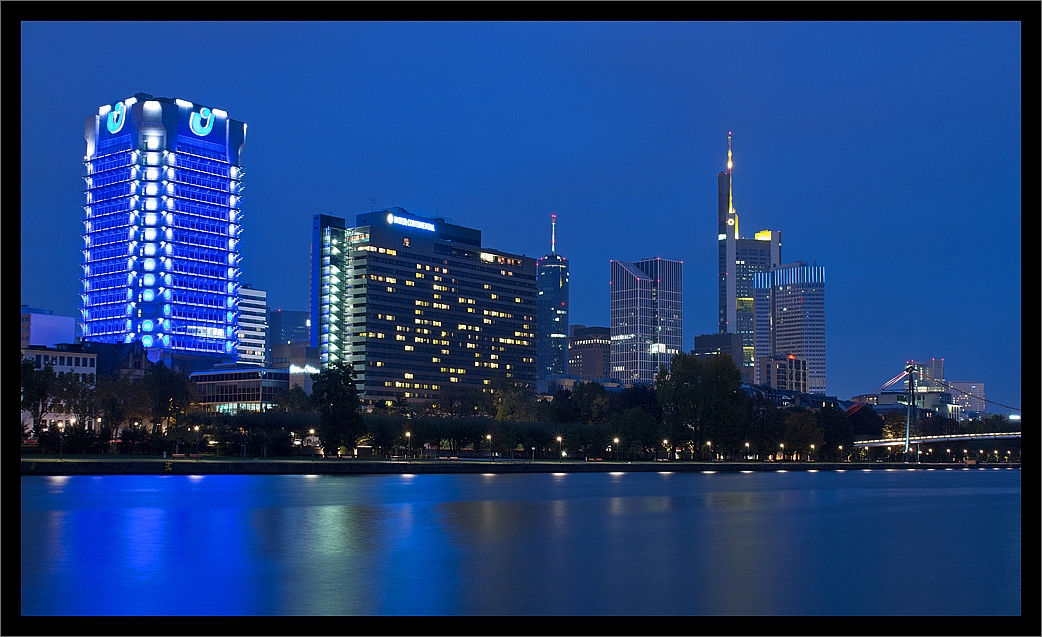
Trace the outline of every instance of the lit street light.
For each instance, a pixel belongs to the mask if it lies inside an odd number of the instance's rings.
[[[750,443],[746,442],[745,444],[746,452],[746,460],[750,460]]]
[[[785,458],[784,453],[784,443],[780,444],[781,454],[781,459],[783,462]]]
[[[59,422],[60,451],[60,461],[64,460],[63,459],[63,453],[64,431],[64,426],[65,426],[64,422]]]
[[[714,458],[712,451],[711,442],[712,441],[707,441],[706,444],[709,448],[710,454],[710,459],[713,460]]]
[[[559,444],[559,463],[563,457],[563,453],[562,438],[561,436],[557,436],[557,441]]]
[[[668,445],[668,440],[664,439],[662,442],[664,449],[665,447],[666,455],[666,461],[670,460],[669,456],[670,456]]]
[[[405,432],[405,435],[407,439],[408,447],[407,455],[407,459],[411,457],[411,432]]]
[[[491,439],[492,438],[491,434],[487,434],[487,436],[486,437],[489,443],[490,457],[490,462],[494,461],[493,460],[493,455]]]
[[[810,445],[811,452],[811,456],[808,460],[813,461],[813,456],[812,458],[815,449],[815,445],[813,444]]]
[[[618,458],[617,448],[618,446],[620,441],[618,437],[613,438],[613,448],[615,459],[616,461]]]

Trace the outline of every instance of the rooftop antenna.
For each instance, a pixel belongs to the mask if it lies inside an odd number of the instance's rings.
[[[732,132],[728,131],[728,153],[727,170],[729,178],[728,180],[729,188],[729,213],[734,214],[733,201],[733,175],[732,170],[733,166],[732,155]]]
[[[555,232],[556,218],[556,214],[551,214],[552,232],[551,250],[551,254],[556,254],[555,249]]]
[[[375,212],[375,202],[378,200],[374,197],[371,197],[370,200],[372,204],[372,212]]]

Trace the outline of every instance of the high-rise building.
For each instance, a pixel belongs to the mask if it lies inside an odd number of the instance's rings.
[[[267,314],[266,291],[256,289],[250,284],[243,284],[240,288],[240,309],[237,351],[239,364],[264,365],[266,352]]]
[[[915,384],[917,390],[928,391],[946,391],[948,388],[945,381],[944,366],[944,359],[933,358],[928,361],[921,361],[911,360],[906,362],[906,368],[909,364],[915,368]]]
[[[142,342],[151,361],[173,362],[188,369],[209,366],[213,361],[235,359],[239,308],[242,155],[247,125],[230,118],[225,111],[178,99],[160,98],[141,93],[102,108],[85,120],[86,155],[81,320],[83,340],[105,343]]]
[[[551,252],[538,260],[536,265],[538,285],[537,373],[540,379],[568,374],[569,365],[568,354],[568,308],[569,304],[568,293],[569,272],[567,259],[557,254],[555,233],[556,215],[551,215],[552,225]]]
[[[952,400],[955,404],[960,406],[963,414],[969,412],[983,413],[988,412],[985,393],[985,384],[982,382],[964,381],[951,381],[947,383]]]
[[[323,368],[336,360],[353,364],[365,402],[439,399],[440,390],[453,386],[488,390],[493,379],[504,377],[514,382],[529,384],[535,381],[537,290],[535,259],[481,246],[481,231],[452,224],[440,218],[427,219],[398,207],[357,215],[353,228],[342,218],[316,214],[313,226],[311,299],[311,344],[319,349]]]
[[[53,347],[59,343],[75,343],[76,320],[74,317],[54,315],[53,310],[45,310],[22,305],[20,316],[20,340],[22,349],[32,346]]]
[[[682,262],[657,258],[650,258],[635,262],[610,261],[610,290],[611,376],[622,383],[653,383],[662,365],[668,367],[672,355],[682,351]]]
[[[785,357],[790,354],[807,359],[808,393],[825,394],[825,266],[808,265],[803,261],[776,267],[754,275],[755,313],[755,359]],[[763,384],[765,380],[757,374],[756,383]]]
[[[764,230],[757,232],[752,239],[740,238],[738,216],[733,204],[733,186],[731,136],[729,132],[727,169],[718,175],[718,263],[719,333],[739,333],[743,339],[742,366],[752,368],[754,360],[754,308],[753,275],[781,264],[781,231]]]
[[[578,324],[570,326],[568,344],[569,366],[569,373],[580,380],[585,381],[597,380],[602,381],[611,378],[611,332],[609,327],[589,326]]]
[[[266,358],[269,362],[273,362],[273,353],[272,349],[275,344],[310,343],[310,315],[308,311],[274,310],[269,309],[267,315]]]

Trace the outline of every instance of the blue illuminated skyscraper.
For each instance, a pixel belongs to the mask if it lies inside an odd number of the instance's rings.
[[[537,352],[536,356],[538,375],[539,379],[568,374],[568,331],[569,327],[568,308],[569,303],[568,294],[569,268],[567,259],[557,254],[555,237],[556,215],[552,215],[552,230],[551,253],[539,259],[536,264],[538,285]]]
[[[84,340],[107,343],[141,342],[151,358],[198,369],[211,361],[235,359],[239,309],[242,154],[245,142],[246,124],[229,118],[227,112],[185,101],[140,94],[98,109],[98,113],[86,118],[84,134],[86,142],[83,267],[81,305],[81,326]]]

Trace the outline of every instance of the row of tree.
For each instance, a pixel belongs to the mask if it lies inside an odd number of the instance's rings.
[[[123,377],[115,378],[104,375],[84,377],[69,373],[56,373],[49,363],[38,370],[30,359],[21,359],[21,410],[29,414],[29,422],[22,422],[22,435],[42,432],[42,421],[49,413],[68,421],[74,420],[83,428],[90,423],[101,424],[94,429],[106,428],[113,434],[131,423],[150,422],[155,429],[163,429],[177,423],[177,419],[190,411],[194,396],[194,385],[186,374],[165,367],[162,363],[150,367],[138,378]]]
[[[138,380],[99,377],[96,385],[22,361],[22,408],[30,413],[44,451],[62,445],[70,452],[107,452],[118,435],[118,450],[128,453],[182,452],[193,447],[229,455],[287,455],[313,431],[327,451],[348,449],[365,443],[385,454],[396,448],[463,450],[491,450],[502,455],[531,454],[533,446],[538,457],[558,454],[639,458],[679,450],[692,458],[766,456],[780,453],[831,460],[851,452],[856,437],[904,437],[905,416],[891,413],[885,420],[866,407],[847,414],[833,407],[814,410],[778,408],[760,396],[750,398],[741,387],[741,374],[729,357],[695,357],[679,353],[653,386],[638,386],[611,393],[598,383],[579,383],[573,391],[559,390],[552,401],[542,400],[530,389],[501,378],[484,390],[446,389],[439,404],[419,405],[399,401],[364,414],[351,366],[334,364],[314,376],[311,396],[296,387],[280,394],[274,411],[234,416],[203,413],[192,408],[193,388],[188,376],[160,365],[150,367]],[[71,415],[81,424],[100,422],[92,431],[82,426],[42,432],[39,419],[47,412]],[[959,423],[935,417],[920,422],[919,434],[930,435],[960,431]],[[1000,423],[970,424],[975,429],[998,427]]]

